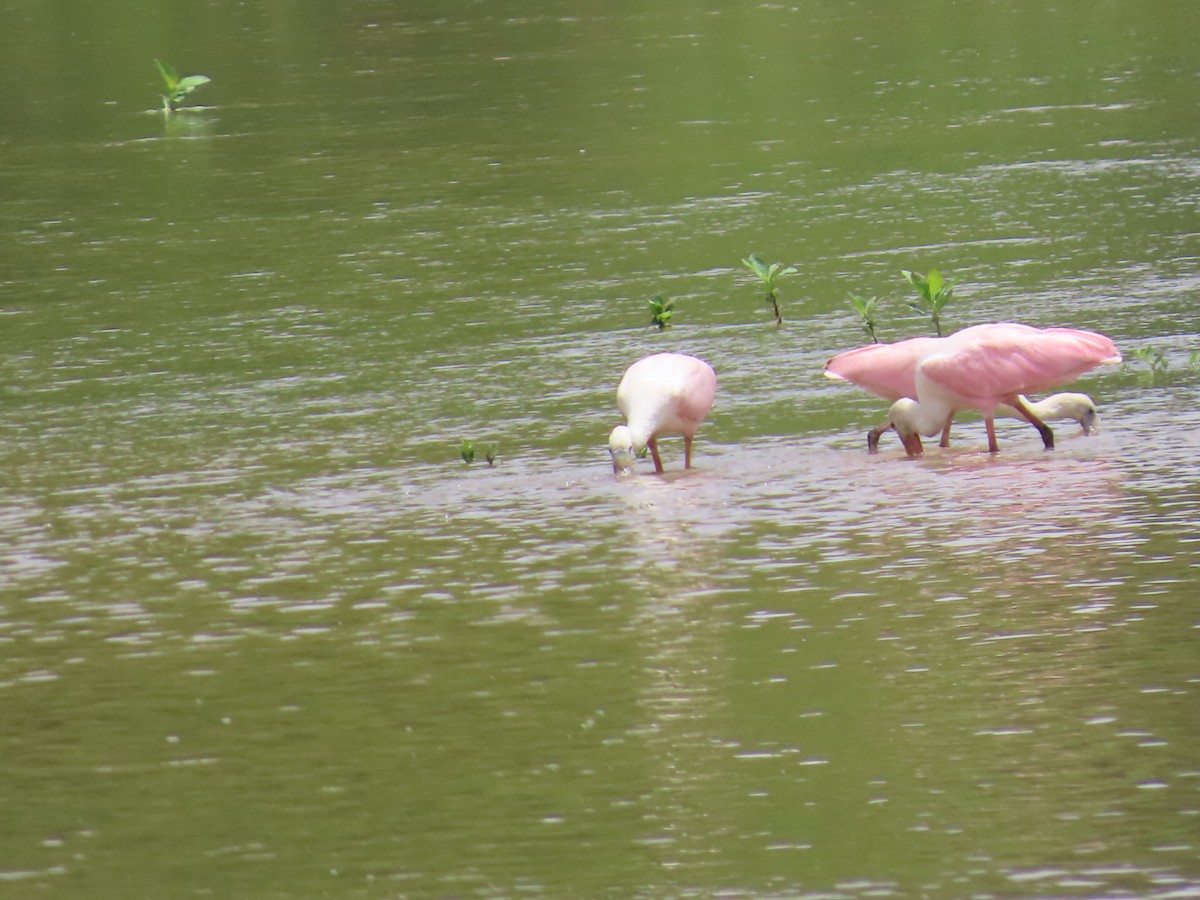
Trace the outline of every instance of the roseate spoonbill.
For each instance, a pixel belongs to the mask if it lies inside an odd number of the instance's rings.
[[[886,400],[894,402],[904,397],[917,399],[915,376],[917,364],[924,355],[944,345],[948,338],[918,337],[890,344],[876,343],[839,354],[827,363],[825,373],[827,377],[849,381]],[[1020,398],[1042,422],[1069,419],[1077,421],[1086,435],[1098,426],[1099,417],[1093,401],[1085,394],[1060,392],[1035,403],[1021,394]],[[996,416],[1024,419],[1023,415],[1010,405],[1002,404],[997,407]],[[890,420],[869,433],[870,449],[874,450],[879,436],[890,427]],[[954,414],[950,413],[938,444],[944,448],[949,445],[949,434]]]
[[[1100,365],[1120,363],[1121,357],[1111,339],[1093,332],[1066,328],[1039,329],[1014,323],[994,323],[970,327],[943,339],[914,339],[925,343],[881,354],[879,370],[892,379],[892,389],[903,393],[893,404],[886,422],[868,434],[868,447],[873,451],[882,432],[894,427],[911,458],[922,454],[920,435],[932,436],[945,430],[957,410],[976,409],[984,415],[990,452],[998,452],[993,420],[999,406],[1008,405],[1040,431],[1046,449],[1053,449],[1053,433],[1026,401],[1023,395],[1065,383]],[[871,369],[867,347],[834,357],[827,365],[827,375],[842,379],[862,368]],[[910,384],[904,366],[896,361],[916,355]],[[859,376],[850,380],[863,383],[868,376]],[[915,398],[906,392],[911,385]]]
[[[615,473],[624,474],[633,471],[636,455],[649,446],[657,473],[664,471],[657,447],[658,438],[682,434],[684,438],[686,468],[690,468],[693,436],[713,405],[716,388],[716,374],[709,364],[693,356],[674,353],[658,353],[634,362],[625,372],[617,388],[617,404],[627,423],[614,428],[610,435],[609,446]]]

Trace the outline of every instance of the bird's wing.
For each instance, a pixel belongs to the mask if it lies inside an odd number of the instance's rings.
[[[1012,329],[997,325],[992,331],[978,330],[971,338],[951,343],[946,349],[921,360],[920,374],[936,384],[964,397],[994,403],[1018,393],[1034,393],[1067,383],[1099,365],[1120,362],[1120,355],[1109,338],[1092,332],[1074,329]]]
[[[680,374],[680,378],[675,387],[675,395],[678,406],[678,414],[681,418],[698,424],[704,420],[713,405],[717,384],[714,370],[707,364],[697,358],[692,366]]]
[[[849,381],[884,399],[892,401],[905,397],[916,399],[915,374],[916,366],[921,357],[943,343],[940,338],[914,338],[890,344],[872,344],[839,354],[828,361],[825,368],[826,377]]]

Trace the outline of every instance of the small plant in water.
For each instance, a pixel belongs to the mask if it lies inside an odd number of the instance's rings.
[[[1194,350],[1189,356],[1189,363],[1188,361],[1189,368],[1193,369],[1200,368],[1200,350]]]
[[[657,326],[661,331],[669,326],[674,312],[674,301],[667,299],[660,295],[649,300],[649,304],[652,315],[651,324]]]
[[[162,96],[164,114],[171,114],[187,96],[197,88],[211,81],[210,77],[203,75],[191,75],[180,78],[172,67],[155,57],[154,62],[164,82],[165,92]]]
[[[477,449],[475,444],[471,439],[463,438],[460,447],[460,455],[465,463],[470,464],[475,460],[477,453]],[[480,444],[478,449],[483,455],[489,466],[493,466],[497,457],[497,445],[493,443]]]
[[[1147,346],[1135,349],[1132,352],[1133,356],[1149,367],[1151,374],[1155,375],[1161,372],[1165,372],[1169,365],[1167,358],[1161,351],[1156,348]]]
[[[934,267],[924,276],[909,270],[901,270],[903,276],[917,290],[918,300],[909,302],[909,307],[930,317],[937,335],[941,337],[940,317],[943,310],[952,297],[956,279],[946,281],[939,270]]]
[[[879,299],[872,297],[866,300],[852,292],[848,292],[848,296],[860,319],[862,327],[873,343],[878,342],[875,332],[877,321],[876,315]]]
[[[778,301],[778,280],[781,276],[796,273],[797,269],[793,266],[785,266],[781,263],[766,263],[759,255],[751,253],[747,258],[742,259],[742,265],[758,277],[766,292],[765,300],[772,305],[775,317],[775,323],[777,327],[782,325],[782,319]]]

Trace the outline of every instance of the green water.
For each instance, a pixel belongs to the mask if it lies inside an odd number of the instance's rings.
[[[664,2],[41,3],[0,0],[0,897],[1200,897],[1200,413],[1199,333],[1200,7],[1188,0],[1098,4],[801,2],[792,5]],[[1098,435],[1061,422],[1054,453],[1017,422],[1000,426],[1001,454],[988,457],[981,423],[964,416],[951,449],[908,463],[894,438],[874,457],[862,445],[884,404],[820,374],[828,356],[866,340],[845,291],[882,297],[881,339],[927,333],[898,270],[935,266],[960,279],[947,326],[1002,320],[1092,328],[1111,335],[1131,362],[1081,380],[1102,411]],[[636,357],[665,348],[700,354],[719,371],[719,398],[685,474],[677,441],[663,442],[667,476],[613,480],[605,447],[619,374]],[[153,56],[211,77],[188,111],[162,118]],[[751,251],[798,266],[782,286],[783,329],[737,262]],[[459,460],[461,438],[498,445],[497,465]],[[647,327],[652,295],[676,299],[674,328]],[[1131,352],[1149,345],[1166,358],[1156,377]]]

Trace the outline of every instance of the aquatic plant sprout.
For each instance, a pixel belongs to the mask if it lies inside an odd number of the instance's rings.
[[[878,298],[873,297],[865,299],[852,292],[848,292],[848,296],[859,317],[862,326],[873,344],[878,342],[876,334]]]
[[[212,81],[209,77],[204,75],[190,75],[180,78],[172,66],[156,58],[154,62],[163,80],[166,92],[161,95],[163,103],[163,112],[168,115],[175,110],[183,100],[197,88]]]
[[[772,305],[775,318],[775,326],[782,326],[782,318],[778,300],[778,280],[781,276],[795,273],[799,271],[793,266],[786,266],[782,263],[768,263],[756,254],[751,253],[748,257],[741,260],[744,267],[757,276],[766,291],[765,301]]]
[[[940,320],[941,314],[953,295],[955,280],[946,281],[938,269],[933,268],[924,276],[909,270],[901,270],[902,275],[917,290],[918,300],[908,302],[909,306],[916,311],[930,316],[937,336],[941,337]]]
[[[651,321],[651,325],[656,325],[661,331],[670,325],[670,320],[674,313],[674,301],[659,295],[649,300],[649,304],[652,315]]]

